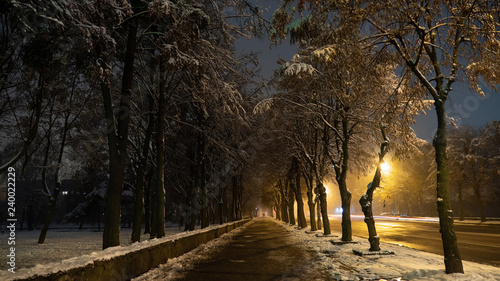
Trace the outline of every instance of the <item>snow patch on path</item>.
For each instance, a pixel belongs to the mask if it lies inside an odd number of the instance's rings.
[[[131,280],[133,281],[167,280],[174,280],[182,278],[184,274],[193,269],[196,264],[207,259],[216,252],[224,247],[232,241],[234,236],[237,235],[249,225],[254,224],[253,220],[244,225],[227,233],[222,235],[218,238],[201,245],[195,249],[184,254],[176,258],[169,259],[166,263],[162,264]]]

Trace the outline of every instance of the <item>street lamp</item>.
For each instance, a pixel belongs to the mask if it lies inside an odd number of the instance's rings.
[[[389,172],[391,169],[390,165],[386,162],[385,162],[381,164],[381,171],[385,174],[389,173]]]

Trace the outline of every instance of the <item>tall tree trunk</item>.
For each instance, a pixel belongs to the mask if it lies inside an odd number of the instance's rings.
[[[345,179],[344,179],[339,183],[340,195],[341,193],[342,211],[342,221],[341,225],[342,229],[342,236],[341,240],[344,241],[352,241],[352,232],[350,216],[350,212],[351,200],[352,196],[350,191],[348,190],[347,185]]]
[[[445,102],[446,98],[441,95],[442,99],[435,99],[435,106],[438,122],[438,128],[435,136],[433,142],[436,154],[435,154],[437,166],[437,207],[440,223],[440,231],[442,238],[444,254],[444,258],[446,273],[463,273],[463,267],[462,262],[458,248],[457,239],[454,228],[453,213],[451,207],[450,197],[449,192],[450,188],[449,167],[446,149],[447,145],[446,134],[446,125]]]
[[[114,115],[109,80],[101,82],[101,88],[103,96],[103,101],[107,123],[107,133],[109,152],[109,172],[110,170],[108,189],[106,200],[105,221],[103,236],[103,249],[120,245],[120,240],[119,236],[120,230],[121,202],[121,196],[123,188],[123,182],[125,163],[127,152],[129,120],[130,120],[131,94],[133,82],[134,66],[134,62],[137,44],[137,32],[138,28],[136,19],[131,18],[129,22],[127,42],[123,70],[121,96],[118,121],[115,120]],[[106,63],[102,63],[101,67],[106,70],[104,74],[112,70]],[[131,5],[136,8],[139,1],[133,0]]]
[[[473,188],[477,206],[478,207],[480,216],[481,222],[485,222],[486,220],[486,216],[483,199],[482,198],[480,190],[480,186],[478,183],[474,183],[476,184],[473,184]]]
[[[210,200],[210,207],[209,207],[211,218],[212,216],[212,224],[216,224],[216,213],[214,204],[213,200]]]
[[[239,175],[238,176],[238,202],[237,206],[238,206],[237,210],[238,210],[237,218],[238,220],[242,220],[243,202],[243,192],[244,188],[243,183],[243,175],[241,174]]]
[[[48,219],[52,215],[50,211],[52,205],[56,205],[53,203],[54,197],[51,193],[50,189],[47,182],[47,169],[48,165],[50,148],[52,141],[52,137],[50,131],[52,126],[50,125],[46,140],[47,140],[43,163],[42,164],[43,167],[41,175],[41,180],[44,190],[49,198],[48,209],[44,226],[41,231],[39,237],[38,244],[43,244],[45,239],[45,238],[50,222]],[[52,118],[52,107],[49,114]],[[50,117],[49,124],[52,124],[51,118]]]
[[[144,225],[144,234],[151,233],[151,187],[152,177],[149,177],[149,182],[148,180],[147,185],[145,182],[144,197]]]
[[[206,183],[206,169],[205,165],[206,165],[203,155],[202,164],[201,162],[200,181],[200,185],[202,193],[201,196],[202,205],[201,206],[201,228],[205,228],[209,226],[209,204],[208,193]],[[203,146],[204,148],[204,143]]]
[[[219,214],[220,224],[223,224],[224,222],[224,217],[223,215],[224,211],[223,213],[224,206],[222,200],[222,195],[221,197],[221,202],[218,202],[217,205],[219,208]]]
[[[145,166],[144,168],[141,163],[137,173],[135,199],[134,206],[133,223],[133,227],[131,238],[131,242],[139,242],[140,240],[142,225],[142,219],[144,203],[144,182]]]
[[[352,195],[347,186],[347,180],[349,157],[349,145],[348,147],[349,140],[348,120],[344,119],[342,121],[342,130],[344,138],[343,138],[341,143],[343,156],[342,157],[342,161],[340,165],[333,163],[331,163],[335,165],[334,168],[336,174],[336,178],[339,188],[341,197],[342,209],[342,221],[341,225],[342,229],[342,236],[341,240],[347,242],[352,240],[352,232],[350,214],[351,201]]]
[[[321,183],[318,183],[319,198],[323,223],[323,231],[324,235],[328,235],[331,234],[330,224],[329,221],[327,209],[327,197],[326,190],[325,186]]]
[[[312,192],[308,190],[307,192],[309,212],[310,221],[310,225],[311,231],[313,231],[317,230],[316,217],[315,207],[315,203],[313,197]]]
[[[201,166],[200,161],[201,163],[200,143],[198,138],[197,144],[195,149],[193,173],[194,177],[193,183],[190,190],[188,201],[188,212],[186,216],[186,223],[185,230],[194,230],[196,226],[196,222],[200,217],[200,212],[201,208],[200,203],[201,196],[200,192],[202,192],[200,188],[201,178]],[[234,200],[233,205],[234,207]]]
[[[232,209],[231,214],[233,222],[234,221],[243,219],[242,218],[242,211],[243,189],[243,175],[236,175],[232,177],[233,192]]]
[[[149,200],[150,206],[150,238],[155,238],[157,234],[157,230],[156,217],[156,200],[155,196],[156,192],[156,179],[150,181],[150,202]],[[152,171],[153,175],[156,171]]]
[[[311,231],[316,231],[317,229],[316,217],[315,206],[315,202],[313,196],[313,182],[312,177],[308,176],[303,176],[306,180],[307,194],[308,201],[307,202],[309,208],[309,212],[310,222]]]
[[[298,226],[301,228],[306,228],[307,226],[304,209],[304,205],[302,196],[301,183],[300,185],[301,177],[299,172],[298,169],[296,173],[295,184],[295,191],[296,189],[295,195],[297,203],[297,216]]]
[[[282,221],[286,223],[289,223],[289,220],[287,206],[288,205],[286,201],[288,200],[282,200],[281,205],[281,211]]]
[[[101,211],[99,207],[95,209],[97,210],[97,212],[98,226],[98,230],[100,233],[101,229]]]
[[[274,201],[274,210],[276,214],[276,219],[278,220],[282,220],[281,211],[281,205],[279,195],[280,197],[279,193],[275,192]]]
[[[231,187],[232,193],[231,204],[230,221],[235,221],[236,219],[236,190],[237,180],[235,175],[231,177]]]
[[[321,208],[320,205],[321,205],[320,203],[319,194],[317,194],[316,197],[315,201],[317,217],[317,230],[321,230],[322,228]]]
[[[367,189],[366,194],[361,197],[359,201],[361,205],[362,210],[365,216],[364,220],[367,226],[369,235],[370,251],[380,251],[380,238],[377,234],[372,208],[373,204],[373,194],[376,188],[380,186],[381,176],[381,167],[385,155],[388,151],[389,141],[386,136],[383,128],[381,129],[384,140],[381,145],[380,148],[378,163],[373,180],[368,186]]]
[[[59,177],[59,170],[62,163],[65,145],[66,145],[67,134],[69,130],[69,120],[70,114],[67,112],[64,121],[64,125],[62,133],[60,146],[57,161],[57,167],[54,173],[55,181],[55,186],[54,190],[53,195],[51,195],[49,199],[49,203],[44,223],[44,226],[43,226],[39,236],[38,244],[43,244],[45,240],[48,229],[53,219],[56,207],[57,200],[60,193],[62,183]],[[47,146],[47,153],[49,149]],[[46,185],[46,182],[43,183]]]
[[[229,222],[231,218],[230,219],[231,213],[230,215],[229,203],[228,194],[226,191],[223,196],[224,196],[223,206],[223,210],[224,210],[226,215],[225,218],[225,222]]]
[[[160,238],[165,236],[165,196],[164,177],[165,147],[164,140],[165,142],[164,126],[166,111],[166,80],[165,76],[166,68],[162,57],[160,60],[159,64],[160,74],[160,79],[158,103],[157,113],[156,142],[157,153],[156,162],[156,177],[154,213],[155,213],[153,224],[155,225],[156,233],[155,237]]]
[[[463,191],[463,187],[461,184],[458,188],[458,192],[459,206],[459,220],[462,221],[464,220],[464,210]]]
[[[140,240],[142,224],[142,219],[144,203],[144,196],[145,174],[146,171],[149,153],[149,149],[152,136],[154,119],[154,114],[150,113],[148,120],[148,124],[146,129],[144,142],[139,162],[139,166],[137,170],[136,188],[135,197],[133,225],[133,229],[131,237],[131,242],[139,242]],[[148,94],[149,105],[151,112],[153,112],[154,102],[152,97]]]
[[[286,223],[289,223],[288,210],[288,197],[285,191],[285,187],[286,188],[283,182],[284,181],[280,179],[279,184],[281,199],[281,213],[282,221]]]
[[[295,194],[294,189],[295,191],[295,185],[294,185],[292,177],[291,177],[287,179],[288,191],[288,212],[289,222],[291,225],[295,225],[296,224],[294,210]]]

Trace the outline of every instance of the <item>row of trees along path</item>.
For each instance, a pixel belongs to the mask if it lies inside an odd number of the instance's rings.
[[[411,126],[415,116],[431,105],[435,108],[438,126],[433,142],[435,152],[437,205],[447,273],[464,272],[454,230],[450,199],[450,172],[448,159],[445,105],[457,80],[463,80],[476,94],[483,95],[483,88],[496,89],[499,77],[498,57],[500,50],[498,3],[484,0],[418,2],[398,1],[281,1],[267,29],[271,43],[279,43],[287,37],[299,48],[290,61],[281,60],[272,85],[276,91],[272,98],[260,100],[261,87],[252,80],[251,56],[237,57],[234,46],[236,37],[259,33],[266,22],[259,11],[247,1],[125,1],[113,0],[84,2],[55,0],[48,2],[2,2],[1,7],[0,85],[0,116],[5,122],[12,140],[3,151],[0,173],[17,164],[26,176],[31,170],[48,205],[45,223],[38,242],[43,244],[62,188],[62,173],[83,174],[82,180],[93,186],[88,197],[105,199],[104,207],[87,201],[76,207],[100,213],[105,210],[103,248],[118,246],[124,194],[131,191],[135,207],[132,241],[139,241],[144,208],[146,230],[153,237],[164,237],[165,207],[176,199],[186,230],[193,230],[197,219],[204,228],[215,215],[211,204],[220,204],[220,223],[225,210],[228,219],[240,219],[247,198],[261,196],[264,204],[273,205],[281,219],[291,221],[294,199],[300,208],[298,225],[306,227],[300,179],[304,179],[312,230],[323,229],[325,235],[330,234],[325,183],[332,176],[338,185],[342,203],[342,241],[352,241],[350,215],[352,194],[347,185],[347,175],[353,171],[365,173],[375,166],[375,176],[361,200],[373,251],[378,242],[370,208],[373,192],[380,184],[380,165],[389,148],[395,156],[406,156],[416,143]],[[260,179],[247,176],[264,188],[244,196],[243,174],[252,175],[257,170]],[[72,159],[81,167],[71,173],[64,159]],[[29,204],[37,201],[33,191]],[[372,154],[380,146],[378,158]]]
[[[96,212],[100,224],[100,215],[104,210],[103,248],[120,245],[119,234],[124,210],[129,211],[123,198],[133,198],[134,206],[132,241],[140,241],[143,212],[145,208],[145,230],[153,237],[163,237],[165,233],[165,206],[175,206],[173,218],[182,216],[186,230],[193,230],[198,219],[208,227],[210,215],[216,220],[212,204],[219,204],[220,221],[241,219],[243,205],[243,164],[249,160],[247,140],[255,121],[250,114],[260,87],[251,78],[255,70],[250,64],[254,56],[247,54],[237,57],[233,42],[240,36],[249,37],[260,30],[263,23],[260,12],[246,1],[137,1],[56,1],[2,1],[0,5],[0,117],[8,135],[7,146],[2,149],[0,173],[16,164],[19,183],[28,182],[30,195],[20,189],[18,195],[29,197],[28,216],[36,216],[35,203],[49,201],[39,243],[44,243],[49,226],[53,219],[64,179],[73,178],[86,187],[84,200],[69,214],[81,221]],[[33,184],[27,178],[33,174]]]
[[[356,161],[365,162],[361,156],[363,141],[373,137],[378,126],[386,126],[385,136],[391,139],[392,150],[404,152],[406,125],[412,122],[415,113],[425,107],[424,101],[430,96],[437,118],[438,127],[433,142],[437,167],[437,201],[446,273],[463,272],[462,262],[458,251],[450,200],[450,176],[447,149],[447,124],[445,108],[446,101],[453,92],[452,87],[458,79],[465,81],[474,92],[482,96],[484,87],[495,89],[499,79],[498,57],[500,53],[498,3],[489,1],[460,2],[452,1],[413,2],[403,1],[357,1],[353,2],[309,1],[281,1],[282,5],[273,15],[270,37],[272,41],[279,42],[289,36],[291,42],[300,45],[297,54],[278,71],[280,93],[271,101],[275,107],[281,107],[285,120],[273,121],[292,124],[283,141],[296,148],[292,153],[301,158],[306,170],[313,173],[322,212],[326,211],[324,204],[325,191],[323,184],[327,166],[333,166],[342,201],[343,214],[342,223],[342,240],[351,241],[350,221],[349,217],[351,196],[344,181],[349,167],[358,165]],[[370,227],[372,247],[376,249],[374,231],[371,214],[368,207],[373,189],[377,187],[380,176],[378,168],[374,180],[368,187],[366,197],[362,198],[367,223]],[[385,153],[384,140],[378,161],[379,165]],[[307,133],[297,130],[305,127],[313,128]],[[277,202],[287,199],[283,195]],[[367,168],[368,163],[359,163]]]

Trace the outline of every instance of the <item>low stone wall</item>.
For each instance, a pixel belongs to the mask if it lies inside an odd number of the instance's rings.
[[[95,281],[124,280],[128,280],[146,272],[152,268],[166,262],[170,258],[177,257],[187,252],[196,248],[200,245],[231,231],[251,221],[248,219],[226,224],[218,228],[207,229],[206,231],[201,231],[192,235],[186,236],[176,239],[166,241],[160,244],[138,250],[104,260],[97,259],[92,263],[85,266],[72,268],[43,276],[36,275],[28,278],[15,280],[47,280],[67,281],[80,280],[84,281],[91,280]]]

